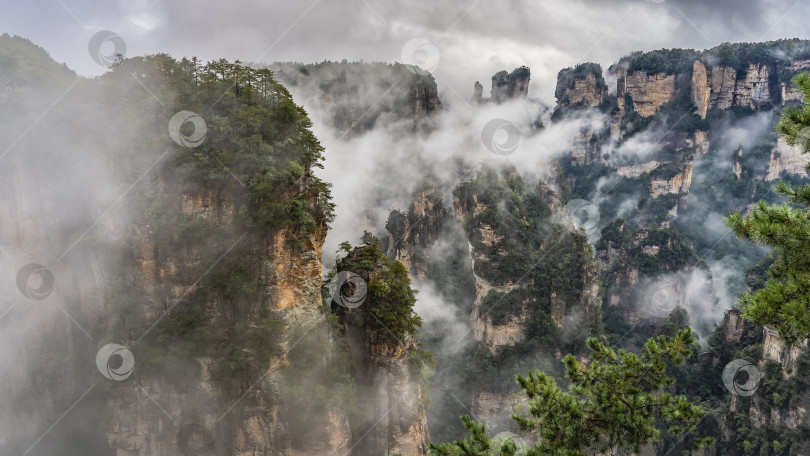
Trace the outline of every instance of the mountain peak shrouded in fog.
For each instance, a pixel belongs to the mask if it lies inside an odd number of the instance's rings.
[[[300,5],[247,1],[228,6],[164,2],[108,6],[56,3],[57,19],[47,5],[8,7],[17,22],[0,38],[0,445],[15,455],[98,455],[102,456],[255,455],[428,456],[431,444],[478,437],[482,456],[512,437],[518,455],[528,446],[554,444],[526,426],[531,420],[565,429],[608,429],[607,424],[586,421],[614,410],[624,436],[651,435],[635,453],[665,455],[685,451],[701,436],[716,439],[706,454],[807,454],[809,352],[804,344],[787,345],[773,328],[757,326],[734,306],[739,295],[760,290],[784,264],[771,250],[736,238],[723,220],[732,212],[750,213],[760,201],[782,203],[773,186],[779,179],[796,187],[808,183],[808,156],[774,130],[781,117],[804,102],[794,77],[810,70],[810,41],[775,38],[804,25],[805,5],[683,1],[410,3],[351,0]],[[600,371],[641,377],[632,387],[600,388],[613,399],[577,393],[599,390]],[[641,359],[672,377],[649,386],[631,353],[646,353]],[[668,354],[684,364],[656,362],[658,336],[686,342]],[[616,450],[614,436],[601,434],[587,451]],[[697,422],[694,428],[656,431],[661,421]],[[667,408],[660,412],[643,399],[648,386]],[[546,412],[557,408],[554,397],[583,421]],[[686,403],[700,408],[702,420],[680,414]],[[465,421],[462,414],[487,425],[486,433]],[[514,381],[536,370],[535,383]]]

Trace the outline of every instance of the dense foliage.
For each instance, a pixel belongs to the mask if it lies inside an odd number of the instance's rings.
[[[669,339],[662,336],[648,341],[641,355],[613,350],[595,338],[588,339],[591,361],[586,364],[569,354],[564,359],[566,375],[572,384],[568,392],[562,390],[553,378],[540,371],[531,372],[528,376],[518,376],[517,380],[529,400],[529,417],[513,415],[522,432],[535,433],[538,441],[529,448],[527,455],[584,455],[616,449],[638,453],[643,445],[660,440],[659,419],[667,424],[672,435],[695,432],[697,424],[706,413],[702,408],[692,403],[684,396],[673,396],[665,390],[673,384],[673,379],[665,373],[668,365],[681,365],[690,354],[695,340],[688,328]],[[486,436],[486,426],[462,417],[470,435],[451,444],[431,445],[433,454],[451,456],[488,456],[497,451]],[[502,455],[515,455],[517,447],[513,441],[506,441],[499,450]],[[706,447],[714,441],[710,438],[694,439],[693,448]]]
[[[315,137],[305,111],[294,103],[288,91],[274,79],[272,72],[222,60],[202,64],[195,59],[176,60],[161,54],[121,60],[97,82],[110,123],[126,134],[110,138],[118,162],[113,171],[120,182],[135,182],[126,204],[134,218],[151,226],[157,263],[181,256],[178,280],[188,280],[189,292],[165,304],[166,313],[133,347],[141,375],[159,375],[181,384],[199,371],[195,358],[204,354],[218,360],[212,374],[225,393],[238,396],[265,372],[268,361],[277,353],[281,323],[260,298],[261,257],[249,247],[283,231],[287,249],[293,254],[312,249],[311,237],[321,235],[335,215],[329,185],[312,173],[321,166],[323,149]],[[107,303],[112,317],[106,324],[107,338],[124,339],[134,328],[143,327],[139,277],[131,258],[124,254],[113,272],[115,289]],[[171,140],[167,132],[168,119],[181,110],[196,112],[204,119],[207,129],[204,141],[196,148],[185,148]],[[157,164],[154,178],[140,181],[139,174],[151,164]],[[196,202],[213,216],[190,215]],[[190,125],[182,125],[180,135],[191,135]]]
[[[783,181],[775,186],[776,192],[786,198],[790,204],[770,205],[761,200],[749,215],[744,217],[736,211],[725,220],[736,236],[775,248],[775,260],[768,270],[770,275],[763,288],[751,294],[746,293],[740,299],[740,305],[744,310],[745,316],[758,324],[775,327],[781,337],[791,344],[795,344],[810,337],[810,241],[810,185],[794,187]],[[790,144],[801,146],[803,153],[810,153],[810,136],[805,132],[810,131],[810,74],[805,73],[794,78],[794,85],[801,90],[806,104],[800,108],[788,108],[777,127]]]
[[[382,252],[377,243],[373,243],[355,248],[337,263],[336,272],[346,271],[359,275],[367,284],[366,296],[361,306],[356,309],[346,310],[333,304],[340,316],[344,312],[361,312],[365,325],[376,333],[378,338],[394,344],[401,343],[414,336],[422,325],[422,320],[413,309],[416,299],[416,291],[412,289],[409,275],[406,268],[398,261],[392,261]],[[351,296],[359,290],[344,290],[344,295]],[[348,284],[338,284],[343,287],[354,285]]]

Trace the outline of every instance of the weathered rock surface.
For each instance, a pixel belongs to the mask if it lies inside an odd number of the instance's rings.
[[[555,94],[558,107],[566,107],[578,104],[583,102],[588,105],[594,107],[601,105],[605,100],[608,94],[608,88],[602,75],[601,66],[590,64],[583,64],[574,69],[571,68],[562,70],[558,73]]]

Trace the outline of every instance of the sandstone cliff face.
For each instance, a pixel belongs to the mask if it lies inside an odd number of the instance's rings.
[[[724,329],[723,335],[725,340],[731,342],[739,342],[745,330],[746,325],[744,317],[742,319],[741,311],[735,308],[733,308],[728,310],[725,316]]]
[[[764,338],[763,343],[763,361],[774,361],[782,365],[783,369],[783,374],[786,378],[790,376],[793,371],[788,369],[800,354],[802,349],[807,345],[806,342],[797,346],[789,347],[781,339],[775,330],[767,327],[763,329]]]
[[[360,422],[355,423],[355,444],[352,454],[360,455],[373,454],[399,454],[403,456],[423,456],[427,454],[429,438],[426,410],[427,392],[418,373],[420,368],[414,369],[410,358],[419,347],[413,334],[396,337],[386,328],[375,327],[369,321],[380,321],[368,318],[369,311],[365,305],[352,309],[345,309],[340,315],[351,357],[352,371],[357,387],[357,407],[362,418]],[[350,271],[360,275],[368,285],[374,280],[383,280],[383,271],[379,265],[374,265],[370,270],[358,269]],[[363,246],[352,251],[338,265],[338,271],[349,271],[344,267],[370,246]]]
[[[491,100],[496,103],[500,103],[511,100],[516,100],[525,99],[528,94],[528,87],[530,79],[530,72],[529,68],[524,66],[516,69],[509,73],[502,71],[496,74],[492,77]]]
[[[502,285],[497,285],[473,272],[475,287],[475,299],[471,316],[471,327],[475,338],[483,343],[492,353],[499,347],[505,345],[512,345],[523,340],[526,318],[525,314],[511,316],[508,322],[501,324],[494,324],[487,311],[481,309],[481,302],[492,291],[506,294],[519,287],[519,284],[509,282]],[[487,224],[482,224],[474,229],[473,236],[478,236],[484,245],[492,247],[503,237],[498,234]],[[472,271],[476,271],[476,262],[486,262],[488,256],[483,252],[475,248],[472,242],[468,241]],[[463,223],[468,210],[460,203],[458,199],[454,197],[454,213],[458,221]],[[478,215],[487,210],[488,206],[480,202],[477,195],[474,195],[475,206],[472,211],[473,215]]]
[[[164,378],[145,377],[115,385],[107,396],[107,409],[112,411],[106,429],[107,440],[116,455],[174,455],[178,447],[178,430],[188,426],[200,426],[210,433],[216,448],[227,448],[234,455],[279,454],[337,454],[348,450],[351,434],[345,412],[337,409],[327,411],[324,431],[303,444],[295,442],[290,429],[287,385],[283,372],[289,362],[289,349],[301,339],[292,339],[293,331],[316,332],[316,326],[324,320],[321,311],[321,268],[320,257],[325,231],[320,230],[308,237],[305,250],[297,254],[285,246],[290,234],[286,229],[262,238],[246,236],[252,247],[249,251],[260,266],[257,277],[259,285],[257,314],[251,317],[259,327],[262,313],[280,322],[275,330],[280,350],[270,361],[264,374],[244,379],[250,388],[238,402],[231,396],[223,396],[220,360],[214,353],[194,359],[199,366],[199,376],[192,376],[179,384]],[[136,263],[149,304],[145,312],[149,326],[165,316],[164,303],[182,302],[183,297],[189,295],[199,277],[187,276],[187,270],[207,251],[199,249],[188,256],[158,249],[147,227],[136,227],[137,236],[132,243]],[[224,226],[231,222],[235,212],[228,201],[204,192],[182,196],[182,211],[186,216],[199,217]],[[213,296],[204,306],[217,318],[228,319],[221,309],[222,302]],[[325,365],[329,360],[322,357],[314,362]]]
[[[626,177],[633,178],[638,177],[642,175],[647,174],[660,165],[657,161],[651,161],[644,163],[620,167],[616,169],[617,174]]]
[[[810,164],[810,154],[802,154],[798,146],[789,146],[784,139],[780,137],[775,148],[771,151],[767,173],[765,177],[766,180],[775,180],[780,178],[784,173],[791,174],[795,174],[803,177],[807,177],[807,165]]]
[[[736,69],[723,65],[714,65],[708,73],[703,62],[696,60],[693,65],[692,84],[692,99],[698,108],[698,113],[702,118],[706,117],[707,109],[713,108],[720,109],[727,109],[733,106],[747,107],[756,110],[767,109],[781,102],[781,91],[776,82],[775,69],[771,66],[759,64],[748,64],[743,77],[738,79]]]
[[[424,188],[414,193],[412,202],[409,207],[407,214],[397,211],[392,212],[386,225],[386,231],[388,238],[388,256],[403,263],[413,275],[422,280],[426,279],[427,269],[425,253],[435,246],[447,225],[450,216],[443,204],[443,195],[435,189],[432,183],[427,182]]]
[[[597,107],[603,103],[608,95],[608,88],[602,75],[601,68],[595,64],[592,68],[581,65],[574,69],[565,69],[560,71],[557,77],[557,83],[555,91],[555,95],[558,107],[566,107],[584,102],[586,104],[593,107]]]
[[[663,179],[651,178],[651,197],[656,197],[665,194],[673,194],[688,193],[691,185],[693,170],[693,165],[691,162],[683,167],[682,171],[671,178],[667,179]]]
[[[585,127],[572,139],[570,153],[572,164],[581,165],[585,165],[593,163],[598,163],[603,161],[600,155],[601,147],[600,136],[605,132],[595,132]]]
[[[700,60],[695,60],[693,64],[692,80],[691,82],[692,90],[691,95],[694,102],[698,109],[698,113],[701,118],[705,119],[711,98],[711,88],[709,85],[708,74],[705,65]]]
[[[644,117],[648,117],[656,113],[662,105],[670,101],[673,97],[675,93],[675,75],[671,74],[661,73],[650,75],[642,71],[636,71],[626,75],[624,79],[625,83],[623,87],[620,84],[620,89],[617,95],[619,99],[623,99],[625,94],[629,96],[632,101],[632,107],[635,112]]]
[[[496,247],[506,234],[482,222],[473,226],[468,234],[470,240],[469,249],[476,290],[475,299],[471,316],[471,324],[474,336],[479,340],[493,353],[500,347],[507,345],[512,346],[524,340],[528,321],[527,301],[522,302],[521,311],[515,311],[497,324],[490,314],[490,309],[483,306],[485,299],[493,293],[509,294],[523,289],[531,284],[520,282],[521,277],[508,277],[494,283],[475,271],[479,271],[478,263],[489,264],[493,259],[493,255],[502,257],[508,253]],[[577,302],[567,302],[554,291],[557,284],[552,284],[549,296],[551,317],[561,329],[582,320],[589,321],[600,312],[600,290],[598,276],[598,266],[585,243],[582,255],[582,263],[576,273],[580,275],[583,281],[582,294]],[[492,208],[476,194],[472,196],[473,207],[465,206],[458,198],[454,199],[454,210],[457,220],[463,221],[471,216],[483,214]],[[559,202],[553,202],[557,197],[549,193],[549,206],[560,208]]]

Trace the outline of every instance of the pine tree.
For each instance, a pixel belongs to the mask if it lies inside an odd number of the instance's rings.
[[[641,355],[618,350],[618,353],[594,337],[587,342],[591,352],[591,361],[586,364],[569,354],[564,359],[566,374],[571,383],[570,391],[564,392],[552,377],[537,371],[516,378],[529,400],[529,417],[512,415],[522,432],[533,433],[538,442],[528,449],[527,456],[552,455],[576,456],[615,450],[638,453],[642,446],[660,440],[662,432],[657,426],[665,422],[671,435],[694,433],[699,422],[707,412],[683,396],[673,396],[666,391],[674,382],[666,373],[667,365],[681,365],[691,353],[690,347],[696,342],[689,328],[678,331],[675,337],[668,339],[662,336],[648,340]],[[486,426],[463,415],[462,420],[470,435],[451,444],[431,445],[432,454],[443,456],[467,456],[514,455],[517,449],[514,441],[508,440],[499,448],[492,448],[492,443],[486,436]],[[692,443],[695,449],[713,444],[712,438],[695,438]]]
[[[775,254],[775,261],[769,270],[769,277],[763,288],[753,293],[742,294],[738,302],[743,311],[743,316],[759,325],[774,327],[787,344],[793,345],[810,337],[810,211],[810,185],[795,187],[781,181],[773,187],[776,192],[785,197],[789,204],[773,205],[760,200],[749,215],[744,217],[735,211],[724,220],[736,236],[747,239],[752,242],[772,247]],[[810,153],[810,74],[804,73],[793,79],[794,86],[801,90],[805,104],[800,108],[793,107],[786,110],[776,128],[790,145],[800,147],[803,153]]]

